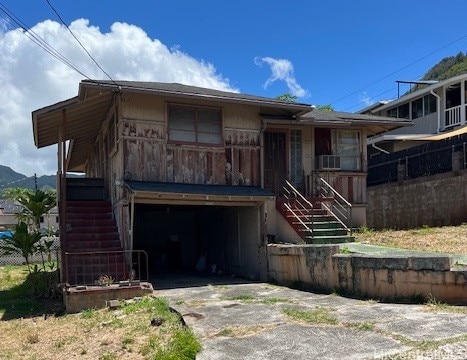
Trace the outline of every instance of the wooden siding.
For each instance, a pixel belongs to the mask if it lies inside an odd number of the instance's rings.
[[[340,172],[323,171],[318,174],[347,200],[353,204],[364,204],[367,202],[366,195],[366,173]],[[306,175],[306,196],[316,196],[316,179],[317,173],[316,172]]]
[[[258,109],[251,107],[227,105],[223,107],[224,116],[223,123],[223,146],[200,146],[193,144],[175,144],[168,142],[167,127],[165,116],[165,107],[168,101],[159,99],[154,101],[151,97],[144,96],[140,98],[123,99],[121,103],[123,106],[121,123],[123,155],[118,154],[123,158],[123,169],[133,180],[204,184],[260,186],[261,182],[260,167],[260,133],[261,123],[258,113]]]

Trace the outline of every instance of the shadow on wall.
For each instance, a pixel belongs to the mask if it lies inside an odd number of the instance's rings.
[[[270,279],[282,285],[291,285],[299,283],[305,286],[333,291],[337,290],[363,298],[376,298],[388,301],[399,301],[403,299],[427,299],[431,297],[450,304],[467,305],[467,269],[453,267],[452,258],[444,255],[423,257],[413,256],[402,256],[392,257],[358,254],[341,254],[338,245],[292,245],[268,244],[269,275]]]

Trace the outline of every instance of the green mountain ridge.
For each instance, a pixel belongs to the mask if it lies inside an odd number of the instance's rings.
[[[35,181],[34,176],[27,176],[23,174],[16,172],[11,168],[6,166],[0,165],[0,194],[3,189],[11,187],[23,187],[33,189],[35,188]],[[37,178],[37,185],[39,189],[48,188],[56,188],[56,175],[44,175]]]
[[[420,80],[436,80],[440,81],[444,80],[463,74],[467,73],[467,53],[459,52],[457,55],[444,58],[428,70]],[[413,92],[426,86],[427,85],[416,85],[411,88],[407,93]]]
[[[456,56],[452,56],[444,58],[425,73],[421,80],[444,80],[462,74],[467,73],[467,53],[459,52]]]

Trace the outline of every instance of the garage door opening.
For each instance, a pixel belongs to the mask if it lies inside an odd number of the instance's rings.
[[[262,238],[260,228],[260,206],[242,206],[235,207],[219,206],[192,206],[135,204],[133,249],[143,249],[148,253],[150,277],[160,274],[188,272],[213,273],[227,275],[233,274],[257,280],[260,276],[262,262],[261,251]]]

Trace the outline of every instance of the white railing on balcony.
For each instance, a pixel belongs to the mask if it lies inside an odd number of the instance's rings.
[[[460,106],[453,107],[445,110],[445,125],[444,127],[446,128],[462,124],[461,109],[463,105],[458,105]]]

